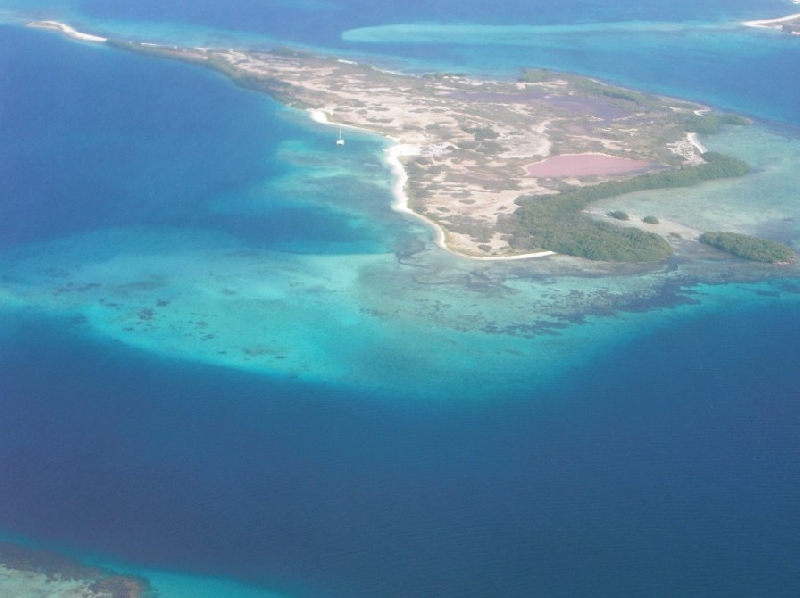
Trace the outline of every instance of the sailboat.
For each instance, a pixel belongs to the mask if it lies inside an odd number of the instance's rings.
[[[337,140],[336,141],[336,145],[338,146],[342,146],[346,143],[345,142],[342,136],[342,130],[340,125],[339,130],[339,136]]]

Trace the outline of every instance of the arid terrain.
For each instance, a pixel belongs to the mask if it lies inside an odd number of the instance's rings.
[[[529,70],[517,81],[492,81],[451,74],[411,75],[394,73],[351,61],[285,49],[262,52],[198,48],[186,49],[124,42],[126,48],[203,64],[224,72],[243,86],[267,92],[287,105],[310,110],[319,119],[342,127],[346,141],[348,127],[362,128],[391,138],[396,144],[389,156],[401,161],[408,175],[404,197],[412,211],[441,226],[447,247],[472,256],[506,256],[514,253],[497,227],[498,217],[514,212],[518,197],[554,194],[566,186],[580,186],[703,162],[702,147],[692,133],[687,133],[687,122],[709,112],[702,106],[614,87],[591,79],[542,70]]]

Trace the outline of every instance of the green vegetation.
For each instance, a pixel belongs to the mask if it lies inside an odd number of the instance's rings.
[[[269,54],[282,57],[301,58],[316,58],[315,54],[309,51],[282,46],[278,46],[268,51]]]
[[[541,68],[531,68],[525,70],[518,81],[529,83],[540,83],[558,79],[566,80],[577,90],[583,94],[589,96],[632,103],[638,106],[654,108],[666,106],[664,98],[637,91],[611,85],[587,77],[566,73],[560,73]],[[750,120],[745,117],[733,114],[718,114],[710,112],[696,113],[693,109],[698,107],[687,104],[677,104],[681,109],[687,112],[675,112],[672,122],[678,123],[687,132],[694,132],[707,135],[717,133],[724,125],[742,125],[749,124]]]
[[[606,182],[591,186],[583,187],[571,190],[561,195],[568,195],[576,200],[587,204],[593,201],[617,196],[633,192],[664,188],[672,188],[692,186],[702,182],[725,178],[744,176],[749,170],[749,165],[745,162],[735,158],[712,152],[708,152],[702,155],[707,163],[696,166],[691,166],[654,173],[646,174],[619,181]]]
[[[479,146],[475,149],[479,152],[488,155],[496,155],[506,150],[506,147],[496,141],[486,140],[481,142]]]
[[[613,218],[624,221],[629,220],[629,216],[626,212],[619,210],[615,210],[617,211],[611,211],[607,213],[607,215]]]
[[[237,85],[243,88],[268,94],[278,101],[287,105],[299,108],[310,107],[297,98],[291,85],[271,77],[265,77],[243,71],[238,69],[223,58],[213,55],[207,58],[196,53],[175,48],[160,46],[152,46],[139,43],[120,40],[108,39],[107,44],[114,48],[131,51],[141,54],[175,59],[197,65],[217,71],[227,76]],[[284,48],[279,48],[269,52],[278,55],[304,57],[314,55],[301,51],[296,51]]]
[[[578,90],[588,96],[602,97],[614,100],[620,100],[632,102],[638,105],[657,105],[663,103],[657,96],[610,85],[587,77],[566,73],[556,72],[541,68],[530,68],[525,70],[519,79],[520,82],[531,83],[540,83],[557,79],[568,81]]]
[[[701,242],[739,257],[755,261],[773,263],[786,263],[794,260],[794,253],[790,247],[776,242],[760,239],[743,234],[731,232],[705,232],[700,237]]]
[[[622,100],[632,102],[638,105],[654,105],[661,104],[663,101],[655,96],[636,91],[613,86],[591,79],[574,76],[569,77],[570,82],[579,90],[589,95],[597,97],[603,97],[614,100]]]
[[[536,249],[546,249],[569,255],[579,256],[595,260],[638,262],[657,261],[665,258],[671,254],[671,247],[661,236],[630,227],[622,227],[589,218],[579,213],[566,209],[557,199],[540,198],[533,209],[528,205],[522,215],[516,213],[510,216],[519,226],[521,230],[510,238],[510,244],[515,250],[528,251]]]
[[[750,121],[745,117],[733,114],[721,114],[707,113],[699,115],[693,112],[679,115],[678,120],[684,127],[687,132],[694,132],[707,135],[716,133],[725,125],[742,125],[749,124]]]
[[[490,127],[466,127],[462,129],[469,133],[473,133],[476,142],[480,142],[486,140],[494,140],[498,138],[499,134]]]
[[[648,224],[659,224],[659,219],[655,216],[651,215],[647,215],[642,218],[642,222]]]
[[[636,191],[687,186],[710,180],[745,175],[750,168],[744,161],[711,152],[704,154],[705,164],[638,176],[626,180],[606,182],[591,186],[568,189],[558,194],[546,196],[521,197],[517,201],[520,207],[512,214],[500,220],[500,229],[508,235],[510,246],[519,251],[543,249],[591,259],[621,261],[657,261],[671,255],[671,247],[661,236],[633,228],[616,226],[610,223],[593,220],[580,212],[593,202]]]
[[[530,68],[525,70],[519,79],[520,82],[531,83],[539,83],[548,81],[554,78],[554,73],[548,69],[542,68]]]

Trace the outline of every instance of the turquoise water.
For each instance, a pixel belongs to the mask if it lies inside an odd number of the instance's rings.
[[[391,210],[391,182],[382,139],[350,134],[345,149],[333,145],[336,132],[208,71],[131,55],[11,25],[0,27],[0,181],[0,527],[10,534],[149,576],[163,597],[237,596],[794,595],[798,528],[793,508],[798,489],[796,424],[798,288],[795,268],[764,270],[685,244],[669,262],[653,266],[586,265],[566,258],[480,263],[440,251],[426,225]],[[240,2],[221,10],[195,3],[2,4],[6,23],[56,16],[90,31],[265,44],[274,39],[331,48],[417,71],[442,64],[508,75],[532,63],[582,72],[739,110],[767,120],[702,141],[711,148],[742,157],[755,167],[751,177],[667,193],[630,195],[606,207],[645,213],[701,230],[715,225],[797,244],[798,85],[766,86],[797,63],[796,39],[735,27],[738,20],[792,11],[788,4],[685,5],[574,3],[543,13],[528,3],[493,12],[481,4],[381,5],[381,9]]]

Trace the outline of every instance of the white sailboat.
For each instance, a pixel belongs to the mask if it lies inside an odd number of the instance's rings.
[[[336,142],[337,147],[338,146],[342,146],[346,143],[345,142],[342,136],[342,130],[340,125],[339,130],[339,136]]]

